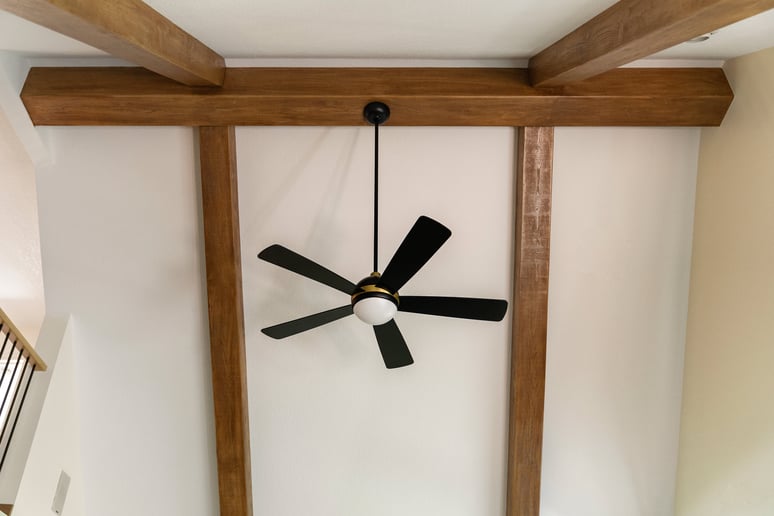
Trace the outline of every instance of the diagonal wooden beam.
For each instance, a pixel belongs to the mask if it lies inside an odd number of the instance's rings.
[[[734,96],[721,69],[622,69],[561,88],[539,90],[528,85],[526,70],[466,68],[300,69],[274,68],[228,69],[222,89],[188,88],[141,69],[35,68],[30,71],[21,97],[35,125],[335,125],[363,125],[362,106],[375,99],[388,103],[393,110],[389,125],[494,126],[639,126],[692,126],[719,125]]]
[[[156,72],[164,76],[187,85],[222,85],[225,66],[223,58],[156,11],[140,0],[0,0],[0,8],[33,22]]]
[[[199,139],[209,321],[219,489],[221,516],[252,516],[252,495],[246,373],[240,242],[238,211],[235,139],[234,127],[201,127],[199,131]]]
[[[603,12],[530,59],[529,64],[531,83],[535,86],[557,86],[592,77],[738,21],[774,8],[774,0],[622,0]]]
[[[521,127],[518,132],[516,187],[515,281],[514,285],[512,331],[509,450],[508,459],[507,502],[506,516],[537,516],[540,511],[540,491],[546,356],[552,177],[554,130],[550,127]]]

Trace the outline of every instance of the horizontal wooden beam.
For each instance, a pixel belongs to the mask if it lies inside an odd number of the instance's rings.
[[[588,78],[605,72],[749,17],[774,8],[774,0],[622,0],[530,59],[529,67],[532,84],[536,86],[557,86]]]
[[[0,0],[0,8],[33,22],[141,66],[187,85],[220,85],[223,81],[225,63],[223,58],[146,4],[140,0]]]
[[[36,125],[176,125],[189,126],[226,125],[348,126],[365,124],[362,115],[363,105],[376,99],[390,104],[392,112],[388,125],[421,126],[715,126],[721,123],[733,95],[722,69],[620,69],[561,88],[537,89],[529,85],[525,69],[433,68],[336,69],[332,68],[267,68],[227,69],[222,89],[186,87],[138,68],[32,68],[22,92],[22,100]]]

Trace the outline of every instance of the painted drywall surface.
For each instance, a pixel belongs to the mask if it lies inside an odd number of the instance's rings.
[[[0,51],[0,233],[6,243],[0,257],[0,306],[13,321],[25,337],[34,345],[45,313],[44,291],[41,265],[34,164],[43,162],[47,152],[31,123],[18,96],[28,69],[25,59]]]
[[[44,371],[37,369],[26,393],[24,408],[18,419],[13,441],[0,474],[0,503],[14,505],[25,471],[39,424],[44,410],[51,412],[53,408],[59,414],[67,414],[67,419],[60,422],[64,428],[70,428],[72,422],[78,422],[79,414],[68,409],[75,406],[76,393],[65,380],[63,388],[66,392],[56,393],[56,401],[48,402],[47,395],[54,376],[54,371],[63,369],[67,370],[69,366],[58,367],[58,356],[65,340],[70,341],[67,317],[51,317],[47,316],[41,328],[41,333],[36,349],[48,369]],[[56,378],[69,377],[69,372],[58,372]],[[63,434],[63,443],[68,447],[71,443]],[[62,384],[62,380],[57,380],[58,384]],[[47,442],[51,439],[43,438]]]
[[[34,165],[45,161],[47,153],[46,149],[30,121],[18,95],[29,67],[25,59],[0,51],[0,231],[4,244],[0,257],[0,306],[9,316],[27,340],[34,345],[45,313],[44,291],[41,264]]]
[[[47,316],[42,328],[39,347],[48,359],[51,370],[42,411],[34,433],[34,437],[14,505],[14,514],[25,516],[49,514],[61,472],[65,471],[71,477],[63,512],[69,516],[83,516],[80,414],[79,408],[75,332],[68,318]]]
[[[50,129],[49,134],[58,165],[38,170],[42,251],[49,313],[69,311],[78,330],[76,346],[82,419],[84,514],[120,516],[137,514],[138,509],[149,514],[217,515],[214,443],[200,224],[192,131],[184,128],[133,129],[103,128]]]
[[[26,58],[10,52],[0,51],[0,110],[5,116],[9,126],[13,131],[29,159],[36,165],[44,165],[50,163],[50,156],[46,145],[42,140],[38,132],[34,126],[20,98],[20,93],[30,67],[30,61]]]
[[[687,300],[694,191],[699,130],[695,129],[618,128],[580,129],[556,129],[550,278],[547,373],[542,502],[544,516],[663,516],[672,515],[680,403],[682,360]]]
[[[774,513],[774,403],[774,377],[770,371],[774,358],[774,277],[771,271],[774,258],[774,114],[774,48],[727,62],[725,70],[736,96],[721,127],[702,131],[697,192],[696,219],[688,328],[676,515],[682,516],[760,516]]]
[[[371,272],[371,214],[372,132],[366,128],[241,128],[237,131],[254,487],[256,514],[375,515],[385,514],[475,516],[504,513],[506,423],[509,325],[399,314],[399,323],[416,359],[414,367],[386,372],[370,330],[353,317],[281,342],[259,334],[261,327],[347,303],[345,295],[255,259],[259,249],[280,242],[355,281]],[[83,421],[85,515],[133,515],[138,494],[160,514],[210,515],[217,512],[207,335],[193,132],[177,128],[59,128],[47,130],[58,164],[39,173],[43,254],[49,309],[70,310],[76,322]],[[672,497],[688,260],[698,130],[685,129],[557,129],[543,513],[547,515],[660,515]],[[454,236],[405,288],[403,293],[509,297],[512,278],[512,189],[514,134],[511,129],[385,128],[382,133],[380,264],[381,269],[419,214],[432,216],[450,227]]]
[[[45,312],[43,281],[42,275],[34,166],[15,133],[12,126],[0,108],[0,233],[4,243],[0,258],[0,305],[28,340],[34,344],[38,334]],[[0,82],[4,79],[0,69]]]
[[[245,296],[254,489],[256,514],[338,516],[443,515],[460,516],[503,513],[505,459],[509,325],[399,313],[396,319],[416,361],[412,367],[385,370],[372,330],[353,316],[280,342],[259,333],[260,328],[349,303],[349,296],[256,259],[257,252],[273,243],[281,243],[356,282],[372,273],[373,130],[369,128],[301,129],[244,128],[238,132],[244,289]],[[428,215],[450,228],[453,236],[400,293],[407,294],[508,298],[511,290],[512,192],[514,133],[510,128],[385,128],[380,133],[380,198],[379,267],[381,271],[419,215]]]

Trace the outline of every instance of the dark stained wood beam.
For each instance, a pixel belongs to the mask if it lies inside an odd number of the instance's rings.
[[[156,11],[140,0],[0,0],[0,8],[43,26],[158,73],[164,76],[187,85],[222,85],[225,66],[223,58]]]
[[[220,516],[252,516],[252,494],[244,332],[244,313],[243,306],[235,140],[235,127],[201,127],[199,131],[199,141],[209,319],[212,379],[214,403],[220,507]]]
[[[540,512],[540,491],[545,381],[549,270],[552,176],[554,130],[550,127],[521,127],[518,132],[516,190],[515,280],[513,294],[509,445],[506,516],[537,516]]]
[[[558,86],[592,77],[738,21],[774,8],[774,0],[622,0],[603,12],[530,59],[529,64],[531,83],[535,86]]]
[[[363,106],[374,99],[389,103],[392,113],[389,125],[402,126],[719,126],[734,96],[722,69],[621,69],[560,88],[536,89],[529,85],[526,69],[404,68],[366,69],[264,68],[228,69],[222,89],[186,87],[138,68],[32,68],[21,95],[33,122],[38,125],[264,125],[349,126],[365,124],[362,114]]]

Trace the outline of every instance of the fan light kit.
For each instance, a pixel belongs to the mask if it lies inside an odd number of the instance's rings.
[[[502,321],[507,309],[506,300],[452,297],[422,296],[399,296],[398,292],[428,261],[451,235],[451,231],[440,223],[426,216],[420,216],[400,245],[382,274],[378,273],[378,168],[379,126],[389,119],[390,111],[386,103],[372,102],[364,107],[364,118],[374,126],[374,204],[373,273],[355,284],[320,265],[278,244],[271,245],[258,254],[259,258],[340,291],[350,296],[350,304],[262,329],[263,333],[275,339],[282,339],[340,319],[354,313],[361,321],[373,326],[377,342],[386,367],[390,369],[413,364],[413,359],[394,318],[398,311],[459,318],[492,321]]]

